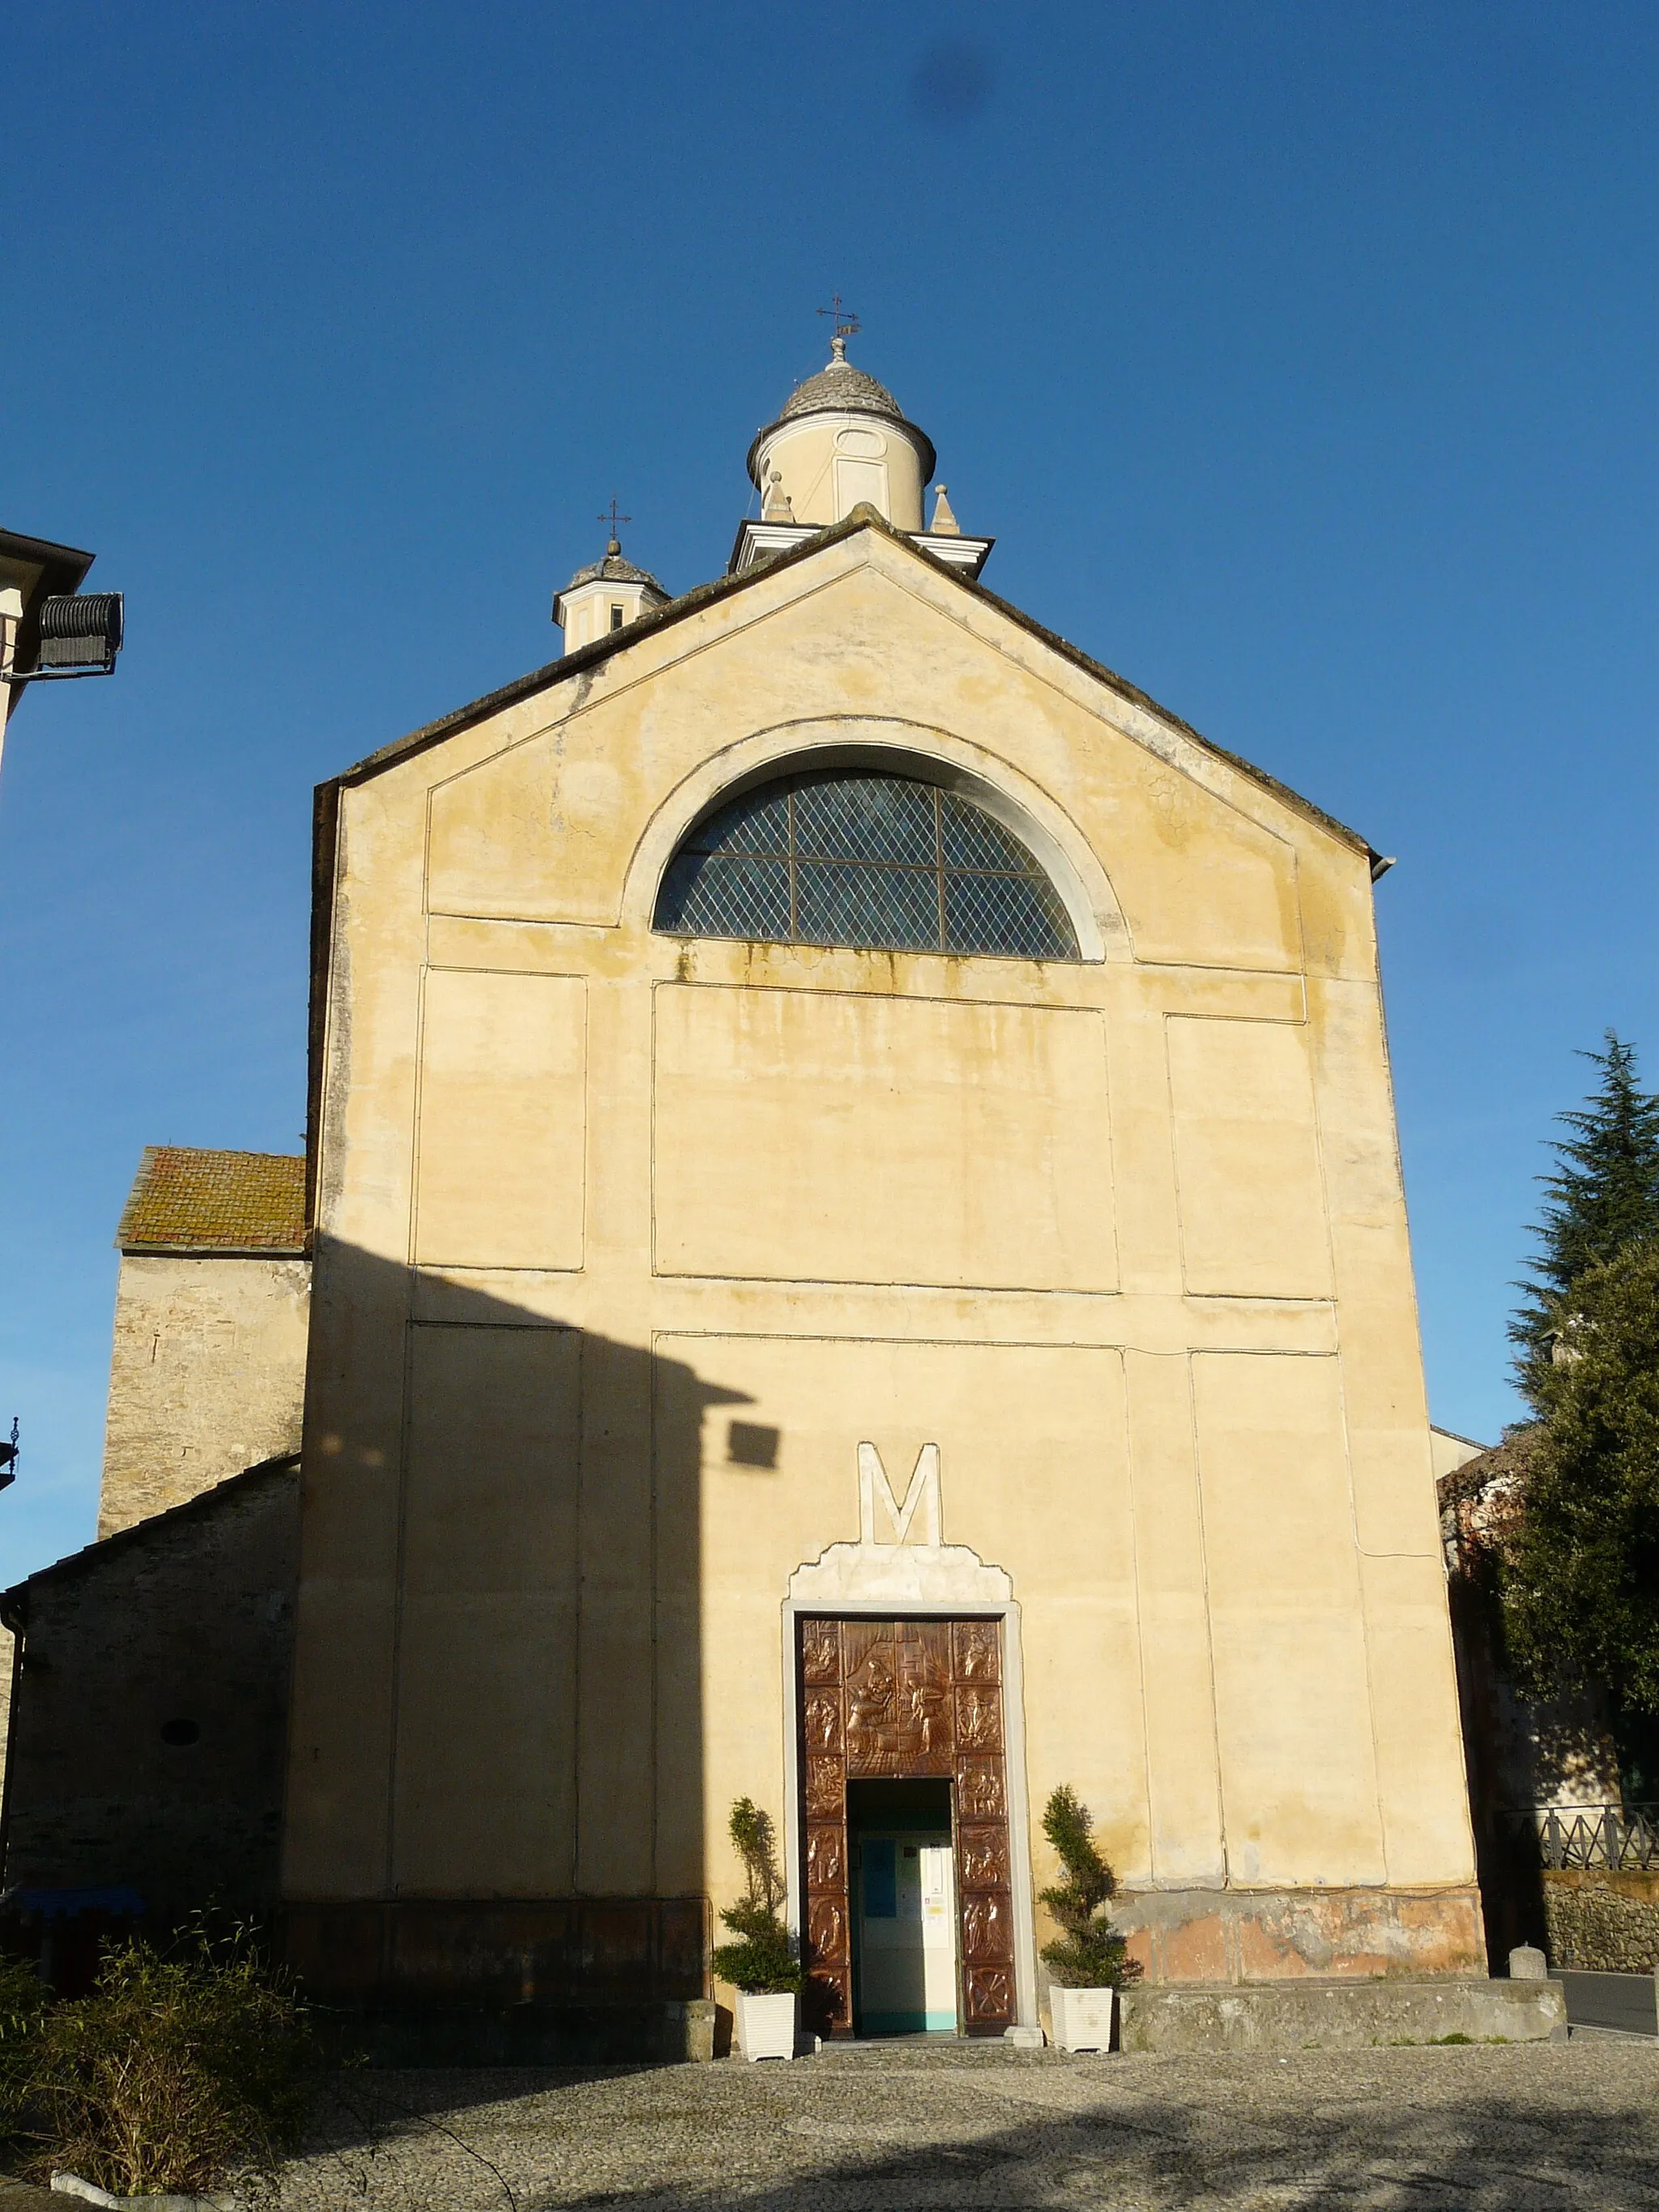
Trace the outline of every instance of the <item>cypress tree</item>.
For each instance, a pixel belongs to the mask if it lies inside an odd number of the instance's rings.
[[[1548,1365],[1548,1340],[1571,1324],[1573,1289],[1591,1269],[1605,1265],[1631,1242],[1659,1235],[1659,1097],[1640,1090],[1634,1048],[1607,1030],[1605,1050],[1582,1054],[1599,1068],[1601,1079],[1582,1109],[1556,1117],[1571,1133],[1550,1143],[1559,1164],[1555,1172],[1539,1178],[1547,1195],[1541,1219],[1529,1232],[1540,1241],[1532,1277],[1517,1285],[1524,1299],[1510,1328],[1510,1339],[1519,1348],[1515,1369],[1521,1389],[1537,1410],[1543,1410],[1542,1370]]]

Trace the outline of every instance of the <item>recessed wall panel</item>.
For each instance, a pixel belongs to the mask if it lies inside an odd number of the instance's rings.
[[[653,1191],[657,1272],[764,1279],[1070,1290],[1115,1288],[1103,1024],[1093,1012],[821,993],[661,986],[656,994]]]
[[[398,1675],[394,1875],[411,1893],[558,1895],[571,1887],[574,1840],[575,1667],[580,1335],[566,1329],[490,1325],[416,1327],[411,1330]]]
[[[578,979],[522,973],[433,969],[426,977],[421,1058],[415,1258],[422,1265],[574,1269],[583,1264],[586,985]]]
[[[1318,1298],[1332,1293],[1329,1244],[1304,1028],[1291,1024],[1172,1017],[1166,1023],[1172,1113],[1174,1121],[1185,1287],[1194,1293]]]
[[[1205,1559],[1208,1586],[1226,1853],[1230,1880],[1241,1884],[1368,1882],[1384,1879],[1363,1612],[1336,1359],[1253,1353],[1198,1355],[1193,1362]]]

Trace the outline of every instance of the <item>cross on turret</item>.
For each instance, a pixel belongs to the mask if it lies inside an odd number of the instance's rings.
[[[847,338],[860,332],[861,325],[855,315],[845,307],[839,291],[832,294],[832,306],[816,309],[817,314],[832,318],[832,357],[836,362],[844,362]]]
[[[621,550],[618,531],[618,525],[630,523],[634,518],[619,513],[617,496],[613,493],[608,509],[600,513],[597,519],[610,523],[610,535],[606,549],[607,556],[620,555]]]

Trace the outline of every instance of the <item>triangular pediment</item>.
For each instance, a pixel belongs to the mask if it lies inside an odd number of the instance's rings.
[[[1379,858],[1364,837],[1252,763],[1218,745],[1130,682],[1026,613],[933,556],[913,538],[889,526],[872,507],[861,507],[842,522],[776,556],[696,588],[627,627],[560,658],[405,736],[345,770],[336,782],[355,782],[386,770],[485,720],[525,705],[573,680],[592,678],[609,664],[651,644],[658,652],[687,626],[740,605],[744,597],[780,585],[800,596],[823,588],[813,571],[838,558],[845,573],[845,549],[864,538],[870,556],[914,564],[913,580],[931,580],[943,605],[951,594],[1003,622],[1087,685],[1097,686],[1112,716],[1131,734],[1191,774],[1210,761],[1228,771],[1224,781],[1243,778],[1369,859]],[[965,619],[961,605],[949,609],[950,619]]]

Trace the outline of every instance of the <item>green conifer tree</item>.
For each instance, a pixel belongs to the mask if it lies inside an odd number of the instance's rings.
[[[1610,1262],[1588,1270],[1573,1286],[1577,1324],[1565,1359],[1543,1364],[1537,1377],[1541,1415],[1524,1482],[1521,1511],[1502,1548],[1499,1569],[1508,1647],[1522,1688],[1546,1697],[1565,1683],[1589,1680],[1607,1688],[1626,1796],[1644,1801],[1659,1795],[1659,1237],[1633,1238]]]
[[[1540,1178],[1547,1195],[1542,1218],[1531,1230],[1540,1243],[1532,1276],[1517,1285],[1524,1297],[1509,1333],[1517,1349],[1516,1371],[1520,1388],[1537,1411],[1544,1410],[1551,1340],[1571,1328],[1574,1318],[1571,1292],[1588,1271],[1608,1262],[1631,1241],[1659,1235],[1659,1097],[1640,1090],[1634,1048],[1608,1030],[1604,1050],[1583,1054],[1599,1068],[1601,1079],[1582,1109],[1557,1116],[1571,1133],[1551,1144],[1559,1163],[1557,1171]]]

